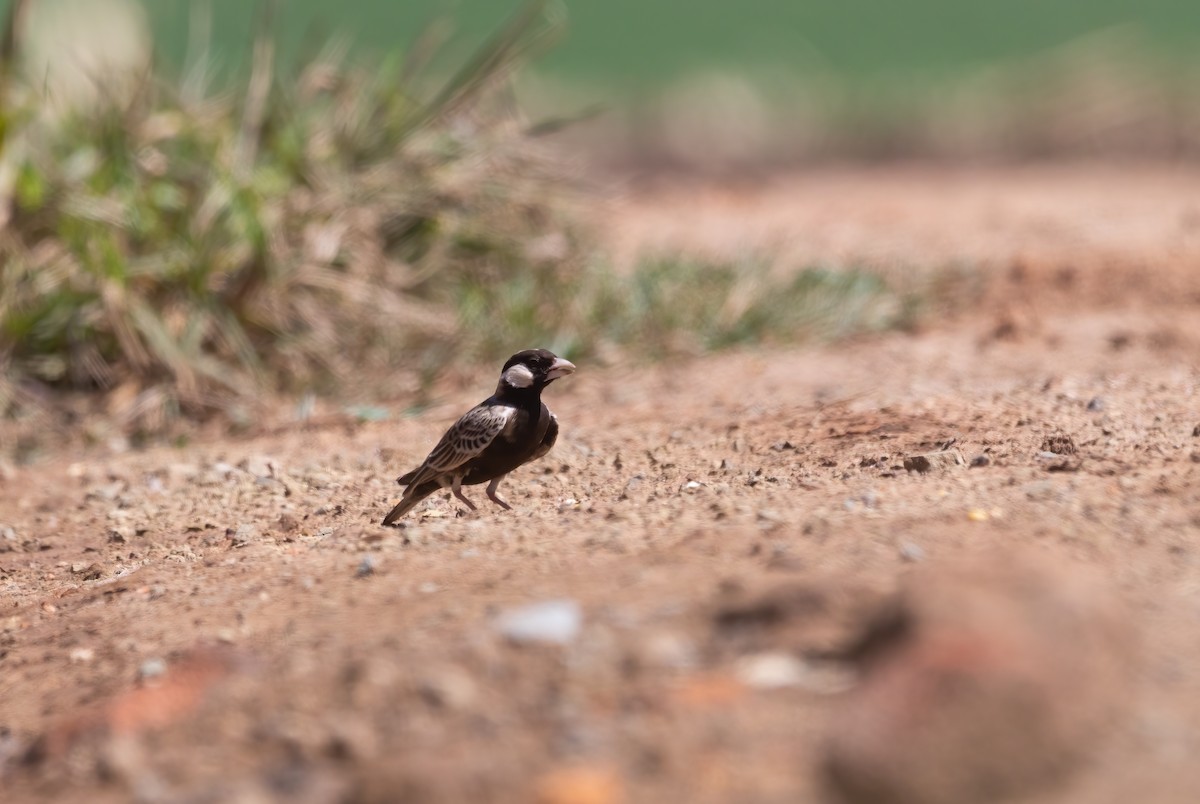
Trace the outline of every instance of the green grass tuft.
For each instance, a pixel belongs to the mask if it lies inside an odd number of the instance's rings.
[[[465,282],[458,287],[461,331],[474,333],[480,344],[521,342],[553,344],[571,356],[588,356],[609,345],[635,350],[647,359],[701,353],[736,346],[767,343],[785,344],[808,339],[833,339],[901,326],[906,307],[902,299],[879,275],[865,271],[809,268],[787,273],[770,269],[767,262],[720,264],[661,258],[641,262],[629,273],[614,272],[599,260],[573,272],[526,273],[502,282]]]
[[[524,242],[560,234],[566,225],[554,208],[559,175],[525,137],[525,125],[506,97],[504,85],[512,71],[558,30],[543,1],[533,0],[447,81],[440,84],[411,61],[369,71],[330,56],[319,58],[291,79],[275,75],[268,31],[259,33],[251,76],[242,92],[201,92],[149,75],[129,97],[101,96],[92,104],[51,114],[35,83],[3,88],[5,134],[0,174],[14,177],[0,202],[10,213],[0,237],[0,352],[8,382],[67,390],[125,389],[136,409],[200,412],[239,406],[263,391],[332,390],[413,362],[413,356],[455,339],[455,315],[444,303],[459,279],[507,276],[524,270]]]

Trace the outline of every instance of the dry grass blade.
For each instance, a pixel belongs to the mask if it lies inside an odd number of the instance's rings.
[[[481,46],[423,109],[421,115],[412,121],[412,127],[423,125],[432,119],[453,112],[498,78],[507,75],[513,67],[527,60],[541,48],[546,48],[563,27],[560,19],[549,16],[548,12],[553,4],[547,0],[528,0],[502,29]]]
[[[275,52],[273,26],[280,0],[263,0],[254,44],[250,79],[243,108],[243,114],[234,153],[234,175],[243,180],[253,167],[260,144],[261,135],[273,79]]]
[[[10,0],[0,40],[0,229],[7,223],[10,216],[15,178],[10,145],[11,136],[17,110],[14,108],[12,86],[19,39],[29,5],[29,0]]]
[[[8,5],[2,34],[0,34],[0,94],[7,107],[7,99],[16,60],[21,28],[31,0],[12,0]]]
[[[408,85],[426,71],[434,57],[450,38],[453,28],[451,20],[446,17],[437,17],[426,25],[413,43],[405,57],[401,69],[399,78],[402,85]]]

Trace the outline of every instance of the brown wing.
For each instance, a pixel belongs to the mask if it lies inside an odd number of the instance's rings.
[[[469,411],[450,427],[422,464],[416,470],[402,477],[400,481],[410,486],[416,486],[453,471],[481,453],[504,429],[516,412],[515,408],[504,405],[480,405]]]

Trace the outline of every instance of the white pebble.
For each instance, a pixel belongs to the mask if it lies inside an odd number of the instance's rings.
[[[565,645],[574,640],[578,634],[582,624],[582,610],[577,601],[562,599],[536,603],[502,612],[496,621],[495,627],[503,636],[516,642],[539,642]]]
[[[772,652],[755,654],[743,657],[736,663],[735,674],[747,686],[763,689],[772,689],[797,686],[803,682],[806,671],[804,663],[795,657],[785,653]]]

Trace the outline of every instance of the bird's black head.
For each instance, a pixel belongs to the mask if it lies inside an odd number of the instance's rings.
[[[518,390],[531,389],[539,391],[555,379],[573,373],[576,367],[570,362],[544,349],[534,349],[520,352],[510,357],[503,367],[499,384],[501,390]]]

